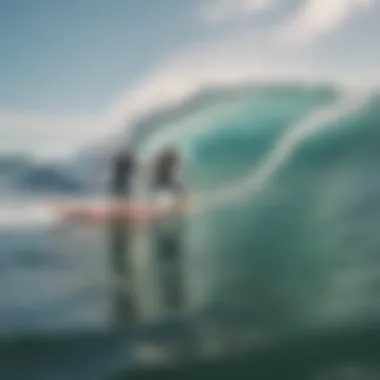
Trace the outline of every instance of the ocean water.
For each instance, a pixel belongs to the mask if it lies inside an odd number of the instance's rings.
[[[197,94],[191,99],[148,117],[136,124],[136,145],[141,158],[147,160],[164,147],[177,146],[185,156],[183,179],[193,206],[186,216],[187,226],[185,239],[186,277],[188,289],[188,311],[216,315],[223,319],[247,320],[258,331],[272,338],[298,336],[310,331],[366,325],[380,318],[380,175],[380,97],[378,91],[360,90],[322,84],[274,84],[225,88]],[[39,198],[38,211],[22,212],[11,218],[12,211],[0,214],[0,377],[16,379],[99,379],[113,371],[129,365],[131,345],[128,336],[110,330],[111,289],[107,258],[107,230],[101,226],[75,225],[58,220]],[[36,204],[32,193],[23,206],[24,211]],[[10,204],[5,198],[1,204]]]

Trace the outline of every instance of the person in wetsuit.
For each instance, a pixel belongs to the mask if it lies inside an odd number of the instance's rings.
[[[118,220],[117,218],[110,221],[110,250],[112,273],[115,277],[118,283],[115,290],[115,297],[113,305],[113,318],[116,325],[121,325],[135,318],[134,313],[135,312],[131,295],[131,289],[127,286],[126,281],[130,282],[132,275],[131,271],[129,242],[130,238],[130,222],[126,220]],[[135,160],[131,151],[126,150],[118,153],[114,158],[112,163],[111,196],[118,202],[125,202],[129,200],[132,192],[132,182],[136,167]]]
[[[183,301],[182,277],[183,273],[182,262],[182,223],[184,221],[177,216],[171,220],[161,220],[154,222],[153,236],[154,248],[156,252],[156,258],[158,265],[162,298],[162,304],[166,310],[175,311],[180,311]],[[176,150],[172,149],[166,149],[157,159],[154,163],[152,183],[152,190],[156,199],[163,196],[170,199],[175,203],[183,197],[183,187],[176,177],[177,171],[180,164],[180,157]]]
[[[119,152],[115,157],[113,163],[113,169],[112,182],[111,189],[114,196],[118,197],[122,196],[126,196],[130,193],[132,184],[132,176],[135,170],[135,163],[133,155],[129,150],[124,152]]]

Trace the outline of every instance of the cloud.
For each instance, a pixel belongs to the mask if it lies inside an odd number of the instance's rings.
[[[213,24],[222,22],[243,16],[247,16],[264,12],[272,9],[278,2],[278,0],[213,0],[209,1],[203,0],[200,7],[200,15],[205,22]]]
[[[304,45],[313,42],[319,37],[336,30],[358,11],[369,11],[375,3],[375,0],[306,0],[297,11],[286,20],[286,22],[276,29],[276,33],[280,41],[287,43]]]
[[[336,30],[359,11],[369,11],[375,4],[377,0],[301,0],[299,6],[292,12],[286,16],[284,21],[278,25],[273,25],[272,35],[268,35],[268,43],[271,43],[271,37],[275,37],[276,40],[288,44],[292,44],[305,45],[313,42],[318,38],[323,36]],[[259,14],[272,10],[277,6],[285,3],[277,0],[202,0],[199,8],[202,19],[206,22],[212,24],[216,24],[243,17]]]
[[[20,152],[29,152],[37,158],[63,158],[68,156],[80,148],[87,142],[98,135],[105,134],[105,127],[100,121],[94,117],[82,116],[64,117],[42,114],[24,113],[26,114],[12,112],[5,110],[0,110],[0,154]]]

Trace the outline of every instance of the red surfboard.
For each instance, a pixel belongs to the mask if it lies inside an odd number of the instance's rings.
[[[144,221],[164,219],[169,218],[179,213],[187,212],[190,206],[189,202],[181,200],[182,201],[177,201],[170,207],[164,209],[157,207],[157,205],[153,203],[129,203],[101,205],[71,205],[69,204],[58,206],[57,211],[62,219],[67,220],[78,221],[88,223],[102,223],[112,221]]]

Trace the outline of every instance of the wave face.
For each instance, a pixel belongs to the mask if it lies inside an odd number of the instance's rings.
[[[189,218],[188,254],[191,270],[192,301],[194,308],[211,307],[232,308],[250,313],[262,324],[270,328],[300,328],[333,323],[347,323],[373,317],[379,314],[378,292],[380,283],[380,239],[377,232],[380,225],[380,178],[378,171],[380,156],[379,124],[380,120],[379,96],[376,92],[362,93],[327,85],[281,85],[251,86],[204,91],[178,106],[148,117],[136,126],[135,141],[139,143],[141,156],[148,158],[164,147],[174,145],[183,150],[188,157],[185,178],[190,196],[196,196],[198,208]]]

